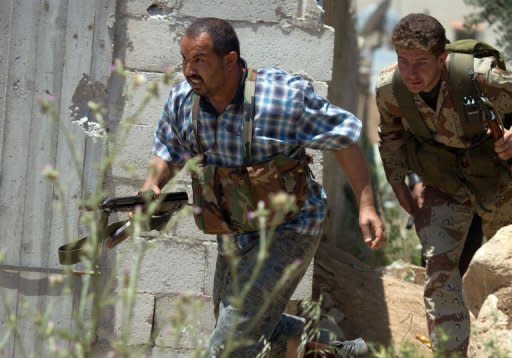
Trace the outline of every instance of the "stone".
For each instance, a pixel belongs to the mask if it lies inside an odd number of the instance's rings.
[[[501,288],[512,286],[512,224],[499,230],[492,239],[485,243],[475,254],[463,279],[463,283],[464,297],[466,304],[473,314],[478,317],[482,305],[489,295]]]

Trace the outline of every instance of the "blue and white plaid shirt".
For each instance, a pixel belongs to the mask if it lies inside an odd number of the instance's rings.
[[[361,121],[352,114],[331,104],[324,98],[316,94],[310,82],[298,76],[289,74],[279,69],[258,69],[255,90],[254,131],[252,149],[254,163],[268,160],[278,154],[293,155],[302,147],[320,150],[339,150],[352,144],[358,140],[361,129]],[[240,89],[232,102],[222,114],[217,114],[205,98],[201,98],[199,116],[199,135],[204,156],[207,164],[227,167],[248,164],[243,162],[242,147],[243,82]],[[165,105],[154,136],[153,154],[174,165],[181,165],[186,160],[199,154],[193,127],[191,109],[192,105],[191,86],[184,80],[172,89]],[[279,229],[292,230],[302,234],[315,236],[320,234],[326,213],[326,195],[320,184],[309,178],[308,182],[309,196],[302,208],[300,214],[290,221],[281,225]]]

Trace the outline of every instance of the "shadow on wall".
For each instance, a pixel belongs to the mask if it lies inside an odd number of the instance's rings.
[[[70,296],[69,289],[71,285],[71,292],[78,293],[81,291],[81,281],[80,274],[74,275],[71,276],[71,281],[69,285],[64,282],[68,277],[58,273],[51,275],[42,272],[38,273],[33,272],[27,273],[14,270],[6,270],[2,269],[0,272],[0,287],[7,289],[14,289],[20,294],[24,296]]]

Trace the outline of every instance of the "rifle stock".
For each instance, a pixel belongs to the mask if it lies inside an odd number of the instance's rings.
[[[108,223],[108,215],[114,212],[129,212],[135,210],[139,205],[144,211],[149,209],[151,203],[156,202],[157,205],[149,220],[149,229],[154,230],[160,230],[168,221],[172,215],[188,203],[188,196],[186,192],[173,192],[160,194],[157,198],[153,193],[143,193],[134,196],[114,197],[108,197],[98,206],[101,213],[101,222]],[[130,219],[109,224],[105,229],[105,247],[111,248],[128,238],[132,230],[132,226],[131,219]],[[82,256],[86,254],[83,248],[88,240],[87,236],[79,240],[60,246],[58,250],[59,262],[64,265],[71,265],[79,262]],[[85,210],[91,210],[91,207],[81,207]]]

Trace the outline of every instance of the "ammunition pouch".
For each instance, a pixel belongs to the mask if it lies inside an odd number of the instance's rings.
[[[251,213],[257,210],[259,200],[265,203],[265,209],[271,211],[266,221],[268,227],[278,225],[296,215],[298,211],[286,214],[272,210],[271,201],[273,195],[282,192],[294,196],[296,205],[299,210],[307,198],[307,177],[309,170],[306,159],[296,160],[283,155],[279,155],[271,160],[252,165],[232,167],[218,167],[210,165],[205,165],[199,168],[192,176],[193,202],[195,207],[194,214],[196,225],[207,234],[228,234],[259,231],[259,220],[250,217]]]

